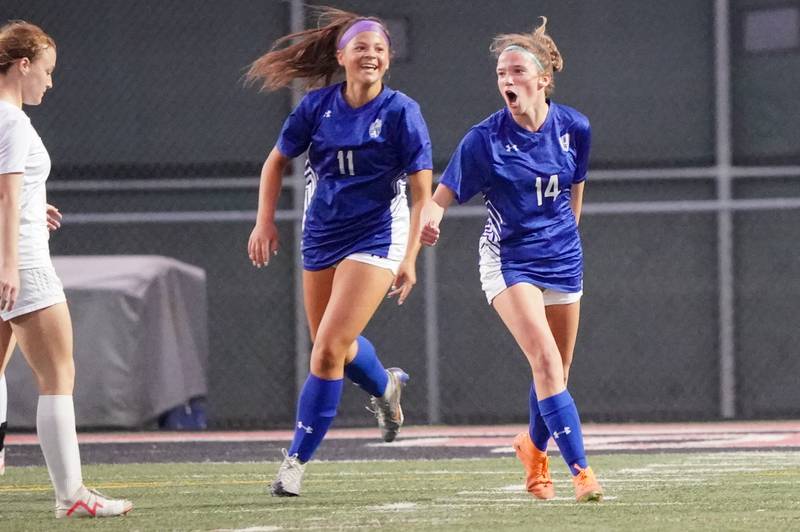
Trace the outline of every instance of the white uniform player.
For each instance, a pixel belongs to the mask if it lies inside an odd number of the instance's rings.
[[[36,26],[22,22],[11,22],[0,28],[0,357],[0,373],[6,365],[12,341],[16,338],[36,377],[40,393],[37,411],[37,433],[55,491],[56,517],[105,517],[125,514],[133,508],[129,501],[110,499],[83,486],[73,404],[74,370],[71,323],[61,283],[55,273],[49,255],[45,183],[50,171],[50,158],[40,138],[22,109],[22,105],[38,105],[52,85],[52,75],[56,62],[56,50],[54,40]]]

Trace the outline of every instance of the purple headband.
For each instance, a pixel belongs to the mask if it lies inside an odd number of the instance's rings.
[[[368,31],[372,31],[381,34],[389,45],[391,44],[390,38],[382,25],[378,22],[373,20],[361,19],[355,23],[343,34],[338,43],[338,49],[342,50],[357,34]]]

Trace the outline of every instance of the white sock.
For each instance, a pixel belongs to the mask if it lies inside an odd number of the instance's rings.
[[[72,395],[40,395],[37,410],[37,433],[47,466],[55,491],[57,501],[66,501],[75,494],[83,484],[75,421],[73,399]]]
[[[0,376],[0,425],[7,421],[7,389],[6,380],[4,374]]]

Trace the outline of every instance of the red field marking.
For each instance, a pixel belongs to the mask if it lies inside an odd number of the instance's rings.
[[[583,426],[587,448],[594,452],[609,450],[707,449],[800,448],[800,421],[757,421],[749,422],[611,424],[587,424]],[[498,448],[509,447],[513,436],[528,427],[522,425],[420,426],[404,427],[397,441],[390,444],[369,444],[397,447],[471,447]],[[267,431],[144,432],[83,433],[79,435],[79,443],[92,444],[222,442],[235,442],[290,441],[293,432],[285,430]],[[333,429],[326,435],[327,440],[375,439],[376,428],[355,428],[351,429]],[[10,445],[38,445],[36,434],[9,434],[6,441]]]

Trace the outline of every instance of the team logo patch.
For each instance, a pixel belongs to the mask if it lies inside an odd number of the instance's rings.
[[[559,139],[562,150],[566,152],[569,151],[570,143],[570,137],[569,133],[567,133],[562,136]]]
[[[369,131],[369,136],[372,138],[376,138],[380,135],[382,126],[382,122],[380,119],[376,119],[370,126]]]

